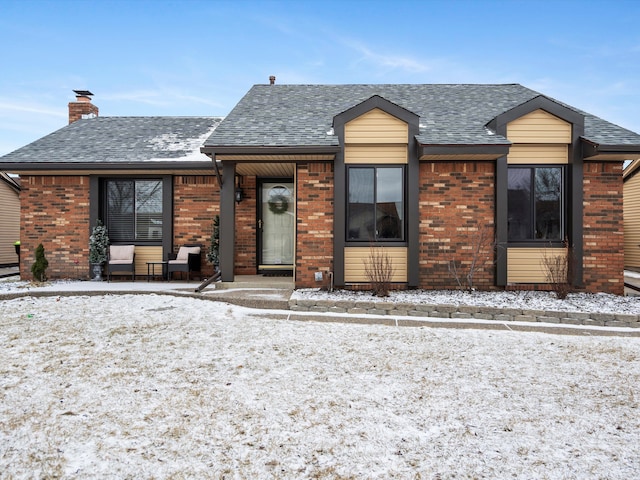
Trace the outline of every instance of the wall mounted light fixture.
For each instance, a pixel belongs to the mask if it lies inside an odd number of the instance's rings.
[[[235,200],[238,204],[242,201],[243,197],[243,191],[241,187],[241,183],[242,177],[238,175],[237,177],[236,175],[237,182],[236,180],[235,195]]]

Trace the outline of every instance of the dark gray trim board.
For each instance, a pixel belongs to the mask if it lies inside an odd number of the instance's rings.
[[[333,126],[342,125],[342,128],[349,121],[359,117],[365,113],[377,108],[411,125],[413,124],[418,125],[420,116],[378,95],[373,95],[368,99],[336,115],[333,121]],[[339,145],[345,145],[342,138]]]
[[[162,259],[165,259],[167,253],[173,250],[173,175],[137,175],[90,175],[89,203],[89,235],[99,217],[104,222],[100,215],[101,202],[102,202],[104,193],[103,188],[103,181],[111,179],[132,179],[159,178],[162,180],[163,192],[163,221],[162,244]]]
[[[583,264],[584,248],[583,244],[584,214],[584,209],[583,205],[584,197],[584,164],[580,139],[584,133],[584,122],[572,124],[572,142],[569,148],[569,185],[568,196],[570,216],[568,228],[569,240],[573,265],[573,276],[572,281],[574,286],[578,287],[582,287],[584,283],[583,278]]]
[[[220,196],[220,229],[219,233],[220,253],[220,262],[221,280],[228,282],[234,281],[235,226],[235,182],[236,162],[225,162],[222,179],[222,186]]]
[[[500,156],[508,154],[511,144],[510,142],[509,144],[497,145],[457,145],[453,144],[449,145],[419,145],[419,156],[432,155],[449,155],[453,156],[458,155],[493,155]]]
[[[413,113],[379,96],[375,95],[367,100],[335,116],[333,122],[334,132],[338,137],[340,145],[344,146],[345,124],[376,108],[381,110],[395,117],[408,124],[408,163],[406,167],[406,177],[405,181],[406,189],[405,197],[407,218],[406,222],[407,269],[407,287],[414,288],[419,286],[419,192],[419,169],[418,150],[415,139],[419,132],[419,117]],[[346,188],[346,166],[344,160],[344,148],[337,153],[334,163],[334,282],[336,286],[341,287],[345,285],[344,274],[344,250],[347,245],[346,238],[346,213],[347,209]]]
[[[334,162],[334,221],[333,254],[334,282],[335,287],[344,287],[345,282],[344,277],[344,253],[346,234],[346,171],[343,150],[336,155]],[[344,137],[344,124],[336,125],[335,129],[342,141]]]
[[[581,286],[583,281],[583,167],[582,150],[580,146],[580,139],[584,133],[584,116],[546,97],[540,95],[500,115],[487,125],[495,130],[496,134],[505,136],[508,123],[536,110],[541,109],[558,117],[572,124],[572,140],[569,146],[568,171],[569,178],[566,198],[568,205],[565,211],[570,215],[566,227],[570,245],[575,261],[575,265],[573,281],[575,286]],[[496,280],[497,286],[507,286],[507,258],[506,251],[507,247],[517,248],[519,244],[509,245],[507,233],[508,185],[508,171],[507,158],[503,157],[497,161],[496,170],[496,229],[497,241]]]
[[[326,154],[336,154],[341,148],[337,146],[302,146],[262,146],[254,147],[232,146],[205,146],[200,149],[201,153],[208,155],[293,155]]]
[[[584,125],[584,115],[581,114],[543,95],[539,95],[499,115],[489,122],[486,126],[497,134],[506,137],[506,124],[536,110],[541,109],[572,124],[577,124]]]
[[[160,162],[117,162],[93,163],[82,162],[76,163],[72,162],[66,163],[33,163],[29,162],[15,163],[0,163],[0,170],[11,172],[27,172],[32,173],[58,171],[72,172],[77,171],[79,175],[86,175],[87,171],[98,174],[106,174],[110,171],[131,170],[148,170],[150,174],[162,174],[168,172],[174,172],[178,170],[193,171],[211,170],[211,174],[214,174],[214,169],[213,162],[209,161],[203,162],[174,162],[169,160]]]
[[[508,235],[508,170],[507,157],[503,156],[496,161],[495,200],[495,212],[496,217],[495,221],[496,235],[496,285],[502,287],[507,286],[507,257]]]
[[[640,157],[640,145],[603,145],[594,143],[582,138],[581,140],[582,156],[586,159],[600,155],[614,155],[618,156],[623,155],[628,155],[630,160]]]
[[[420,284],[420,240],[419,235],[420,215],[419,208],[420,186],[420,162],[418,158],[418,150],[416,142],[412,140],[419,132],[419,125],[416,119],[414,122],[408,124],[408,160],[406,185],[407,223],[407,286],[410,288],[417,288]]]

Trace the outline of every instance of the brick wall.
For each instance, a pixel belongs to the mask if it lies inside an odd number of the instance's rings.
[[[329,162],[317,163],[312,162],[297,164],[296,188],[297,192],[297,233],[296,270],[296,288],[304,288],[326,286],[328,281],[326,272],[333,271],[333,217],[334,184],[333,164]],[[322,283],[316,282],[313,275],[318,271],[322,271],[325,275]]]
[[[21,176],[22,190],[20,194],[21,210],[20,233],[21,246],[20,265],[21,279],[32,280],[31,267],[35,260],[35,250],[39,243],[43,244],[49,265],[45,273],[49,279],[66,278],[89,278],[88,246],[90,229],[89,221],[89,176]]]
[[[212,275],[214,267],[206,262],[206,252],[209,248],[211,241],[212,228],[214,216],[219,214],[219,205],[220,191],[216,176],[174,176],[174,228],[173,235],[174,253],[178,250],[181,245],[195,243],[202,244],[203,248],[202,255],[202,276]]]
[[[456,288],[457,282],[449,270],[449,262],[454,260],[461,269],[462,276],[465,276],[474,257],[474,247],[478,244],[481,234],[487,241],[486,253],[492,250],[495,234],[494,222],[495,214],[495,164],[491,162],[437,162],[420,162],[420,192],[419,199],[420,221],[419,231],[420,237],[420,287],[425,289]],[[495,285],[494,255],[490,253],[488,258],[482,255],[484,267],[474,275],[473,284],[480,289],[489,289]]]
[[[98,116],[99,112],[98,108],[88,101],[81,101],[79,102],[71,102],[68,104],[69,110],[69,124],[81,119],[83,115],[88,115],[92,114]]]
[[[257,189],[255,176],[243,176],[241,187],[243,191],[243,198],[241,202],[236,204],[236,208],[235,213],[236,217],[235,244],[235,275],[253,275],[257,274],[257,249],[256,227]]]
[[[584,244],[584,281],[587,292],[601,292],[622,295],[624,291],[624,242],[623,219],[623,189],[622,162],[584,162],[584,230],[583,234]]]

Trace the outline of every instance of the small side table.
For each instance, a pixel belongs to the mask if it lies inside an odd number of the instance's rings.
[[[155,261],[153,262],[146,262],[147,266],[147,281],[149,282],[151,278],[157,276],[155,272],[155,267],[158,265],[162,266],[162,276],[163,280],[167,280],[167,269],[168,261]]]

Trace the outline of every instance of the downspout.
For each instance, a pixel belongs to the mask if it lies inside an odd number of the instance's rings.
[[[213,162],[216,175],[218,183],[219,188],[222,189],[222,178],[217,161],[214,153],[211,153],[211,158]]]

